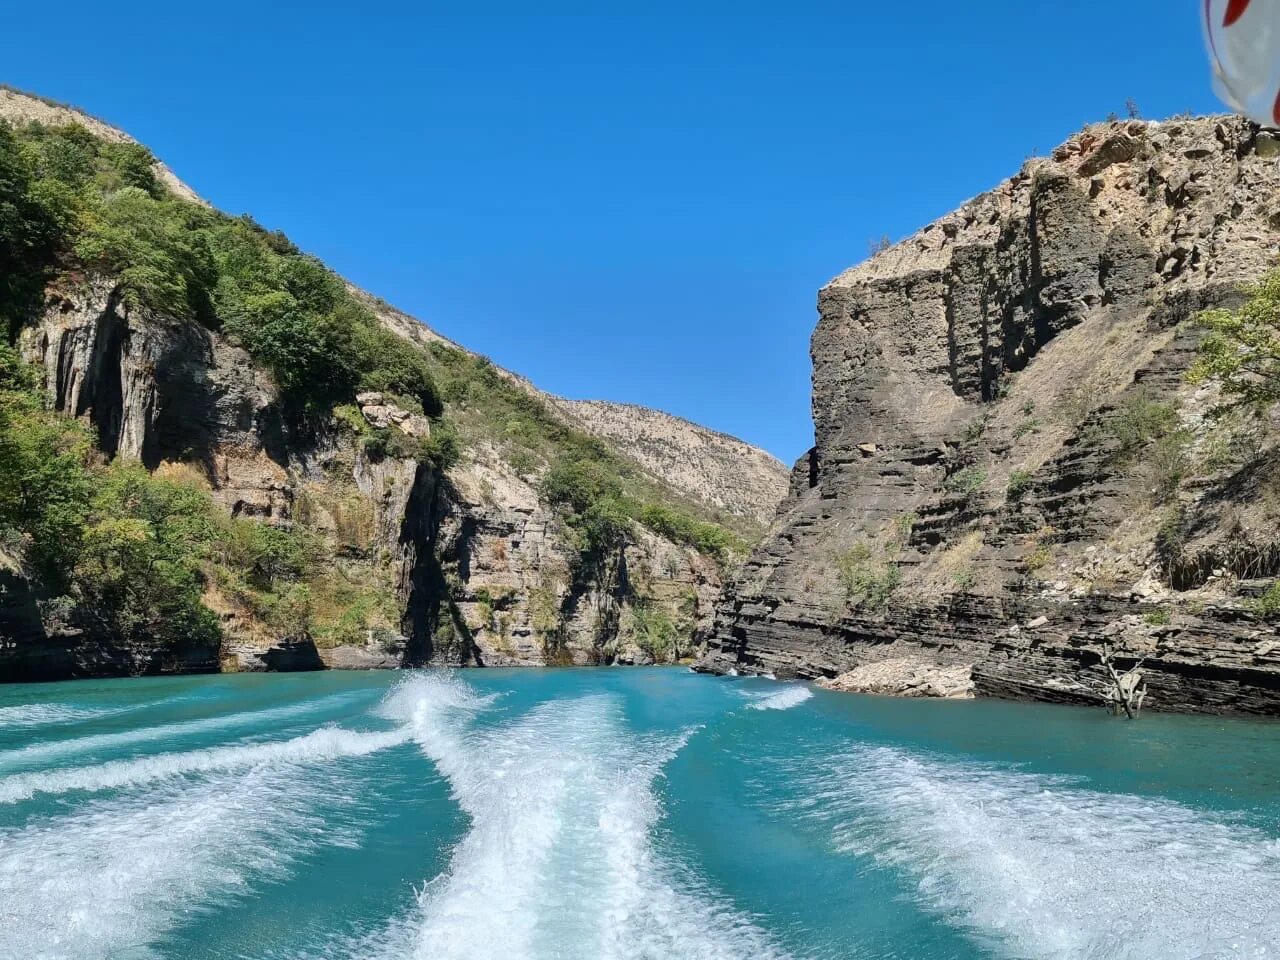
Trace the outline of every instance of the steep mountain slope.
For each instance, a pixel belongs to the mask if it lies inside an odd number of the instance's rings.
[[[777,460],[769,454],[733,437],[713,431],[662,412],[628,404],[554,399],[555,406],[583,430],[617,444],[655,476],[663,477],[671,486],[694,500],[708,503],[727,514],[768,525],[786,491],[786,477]]]
[[[0,91],[0,186],[19,215],[0,238],[0,264],[14,264],[0,297],[20,358],[0,357],[0,450],[16,451],[13,464],[0,455],[0,506],[5,536],[5,604],[0,607],[0,679],[178,670],[669,660],[689,655],[709,622],[722,571],[764,529],[768,501],[785,488],[785,468],[755,450],[751,474],[733,475],[719,463],[689,469],[702,483],[671,483],[654,464],[648,430],[622,424],[655,416],[638,408],[605,408],[614,431],[593,431],[557,401],[334,276],[282,236],[212,210],[124,134],[74,111],[11,91]],[[729,443],[691,425],[664,430],[660,441],[696,457]],[[57,457],[74,483],[53,499],[24,485],[35,465]],[[157,607],[163,594],[177,605],[166,615]]]
[[[82,126],[95,137],[110,143],[136,144],[136,140],[117,128],[78,109],[0,84],[0,117],[12,124],[19,125],[33,123],[55,126],[71,124]],[[157,176],[167,189],[180,198],[202,204],[206,203],[192,189],[178,178],[166,165],[152,158]]]
[[[1280,491],[1275,482],[1280,435],[1274,417],[1210,417],[1217,389],[1186,382],[1202,331],[1191,321],[1203,307],[1239,304],[1242,286],[1274,268],[1280,216],[1277,137],[1234,117],[1106,124],[1088,128],[1048,158],[1030,160],[1014,178],[831,282],[819,294],[820,319],[812,340],[815,448],[798,463],[777,525],[726,590],[704,668],[830,678],[862,667],[844,682],[852,688],[929,692],[955,690],[957,670],[984,694],[1096,702],[1105,646],[1126,666],[1143,658],[1155,708],[1280,713],[1280,665],[1276,629],[1253,599],[1280,571]]]

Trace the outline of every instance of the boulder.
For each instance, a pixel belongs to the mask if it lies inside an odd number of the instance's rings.
[[[818,685],[829,690],[906,697],[920,697],[958,699],[968,699],[974,697],[973,664],[939,665],[920,658],[901,657],[862,665],[831,679],[818,680]]]

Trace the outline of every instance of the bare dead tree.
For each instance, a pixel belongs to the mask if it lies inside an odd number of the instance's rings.
[[[1111,686],[1108,692],[1108,709],[1114,715],[1118,715],[1122,710],[1129,720],[1137,719],[1148,689],[1140,668],[1146,659],[1140,660],[1131,668],[1122,675],[1116,670],[1109,647],[1103,644],[1102,662],[1110,678]]]

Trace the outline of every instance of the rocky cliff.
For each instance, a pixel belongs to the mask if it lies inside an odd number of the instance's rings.
[[[1096,703],[1104,646],[1125,666],[1143,659],[1155,709],[1280,713],[1280,638],[1253,598],[1280,574],[1280,430],[1268,417],[1211,417],[1217,390],[1186,382],[1201,333],[1192,320],[1203,308],[1240,303],[1241,287],[1274,267],[1280,227],[1280,144],[1275,136],[1234,117],[1116,122],[1090,127],[993,190],[830,282],[819,294],[819,322],[812,339],[814,448],[797,463],[777,523],[724,593],[704,669],[847,679],[846,688],[924,690],[931,669],[954,691],[972,679],[979,694]]]
[[[249,575],[218,553],[219,568],[201,574],[202,603],[218,620],[217,638],[178,650],[121,638],[98,626],[82,592],[64,596],[29,573],[22,555],[33,543],[14,533],[13,556],[5,556],[0,624],[0,680],[189,670],[627,662],[675,660],[690,655],[709,627],[724,567],[763,530],[786,486],[786,469],[760,450],[642,408],[561,401],[459,347],[376,298],[348,288],[382,326],[413,347],[445,397],[439,419],[390,393],[368,390],[342,398],[329,410],[290,408],[276,372],[265,368],[215,313],[199,321],[131,298],[128,277],[62,253],[35,307],[15,325],[17,351],[36,368],[47,408],[86,425],[101,463],[139,462],[155,477],[210,498],[229,519],[260,524],[306,541],[307,570],[289,572],[289,591],[264,592]],[[546,494],[546,476],[568,461],[605,478],[610,509],[623,510],[604,539],[569,505]],[[130,143],[125,134],[64,107],[0,89],[0,118],[18,129],[32,120],[54,129],[70,123],[105,141]],[[193,192],[157,163],[158,202],[199,202]],[[444,465],[423,455],[427,440],[445,434],[456,437],[457,452]],[[751,469],[732,470],[734,456],[744,457]],[[292,247],[276,234],[270,245]]]

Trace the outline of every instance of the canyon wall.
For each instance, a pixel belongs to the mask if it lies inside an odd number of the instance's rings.
[[[786,468],[763,451],[664,414],[628,405],[563,401],[470,353],[385,302],[348,286],[382,326],[414,347],[449,391],[438,422],[379,392],[356,393],[331,411],[291,412],[271,374],[213,319],[205,322],[139,305],[116,274],[83,268],[68,251],[45,289],[41,306],[17,326],[16,349],[36,369],[47,408],[86,425],[101,463],[139,462],[150,472],[207,493],[227,515],[284,530],[301,530],[324,543],[325,568],[311,572],[306,601],[339,622],[347,610],[370,606],[369,628],[328,639],[302,628],[285,633],[230,584],[208,576],[202,603],[217,616],[222,639],[180,649],[120,638],[95,627],[93,614],[38,582],[24,561],[21,538],[10,537],[0,560],[0,680],[187,671],[595,663],[673,661],[689,657],[709,629],[729,553],[626,519],[621,538],[584,560],[583,538],[561,504],[548,501],[542,479],[567,452],[603,463],[635,507],[660,508],[669,530],[672,517],[723,531],[735,550],[762,533],[786,487]],[[0,89],[0,119],[14,124],[74,125],[110,142],[131,143],[126,134],[69,108]],[[457,432],[459,452],[443,469],[409,444],[447,427]],[[155,164],[165,197],[207,206],[163,165]]]
[[[814,448],[797,462],[777,523],[724,593],[703,669],[829,679],[869,665],[963,669],[981,694],[1076,702],[1099,700],[1104,648],[1124,667],[1143,660],[1155,709],[1280,713],[1280,642],[1252,599],[1280,574],[1280,432],[1273,418],[1212,417],[1216,388],[1186,382],[1201,334],[1193,320],[1203,308],[1240,304],[1242,286],[1274,268],[1280,225],[1280,140],[1239,118],[1114,122],[1089,127],[1046,158],[1030,160],[1015,177],[830,282],[819,294],[819,322],[812,339]]]

